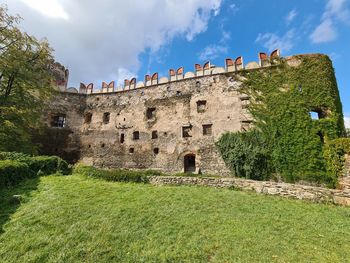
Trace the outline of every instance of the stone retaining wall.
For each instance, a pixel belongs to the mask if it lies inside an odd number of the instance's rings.
[[[213,178],[185,177],[163,176],[151,176],[149,179],[151,184],[156,185],[193,185],[223,188],[237,188],[243,190],[248,190],[265,194],[304,200],[321,203],[332,203],[346,206],[350,206],[350,190],[336,190],[319,187],[302,185],[285,183],[279,183],[267,181],[256,181],[238,178]]]

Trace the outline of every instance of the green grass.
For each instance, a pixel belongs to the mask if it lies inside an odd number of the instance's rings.
[[[350,209],[328,205],[315,204],[237,191],[198,187],[157,187],[145,184],[115,183],[76,175],[67,177],[51,176],[26,181],[12,190],[0,191],[0,237],[0,262],[167,262],[350,262]],[[18,207],[10,201],[13,194],[21,193],[25,201]]]

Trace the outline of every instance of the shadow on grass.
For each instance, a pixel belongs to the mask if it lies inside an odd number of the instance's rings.
[[[26,202],[30,199],[32,191],[36,190],[40,180],[39,176],[38,178],[28,179],[13,187],[0,189],[0,235],[4,233],[3,227],[6,223],[6,222],[10,220],[11,215],[19,208],[21,204]]]

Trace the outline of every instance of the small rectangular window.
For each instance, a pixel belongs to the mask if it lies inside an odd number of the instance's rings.
[[[133,134],[133,140],[139,140],[140,136],[139,131],[134,131]]]
[[[206,108],[206,102],[207,104],[206,100],[201,100],[197,101],[197,111],[198,113],[202,113],[205,112]]]
[[[147,108],[146,115],[147,119],[150,120],[154,119],[155,118],[156,108]]]
[[[104,124],[108,124],[110,120],[110,113],[109,112],[105,112],[103,115],[103,122]]]
[[[203,135],[209,136],[212,135],[212,124],[205,124],[207,125],[203,125]]]
[[[192,137],[192,126],[186,126],[182,127],[182,137],[185,138]]]
[[[52,121],[52,127],[55,127],[62,128],[66,126],[66,116],[64,115],[55,115],[57,116],[53,116]]]
[[[88,112],[87,111],[84,115],[84,123],[88,124],[91,123],[92,119],[92,113]]]
[[[158,132],[156,131],[152,131],[152,139],[157,139],[158,137]]]
[[[124,143],[125,139],[125,135],[123,132],[120,137],[120,143]]]

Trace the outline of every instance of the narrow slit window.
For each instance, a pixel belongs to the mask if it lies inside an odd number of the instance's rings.
[[[88,112],[84,114],[84,123],[88,124],[91,123],[92,119],[92,113]]]
[[[140,135],[139,131],[134,131],[133,134],[133,140],[139,140],[140,139]]]
[[[109,112],[105,112],[103,115],[103,122],[104,124],[108,124],[110,120],[110,113]]]
[[[125,135],[123,132],[120,137],[120,143],[124,143],[125,139]]]

